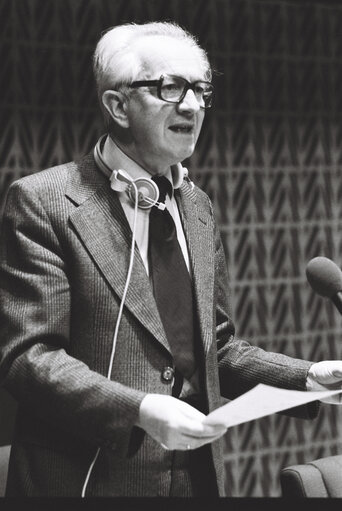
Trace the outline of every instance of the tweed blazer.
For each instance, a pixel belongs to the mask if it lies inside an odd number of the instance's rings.
[[[26,496],[79,496],[91,460],[98,446],[101,450],[86,492],[93,496],[134,496],[169,495],[172,455],[135,425],[141,401],[147,393],[172,394],[171,382],[162,378],[164,368],[173,366],[172,356],[140,254],[136,247],[134,267],[121,322],[111,378],[107,378],[114,329],[127,275],[131,237],[131,231],[117,195],[110,188],[108,181],[97,169],[91,153],[83,159],[43,171],[21,179],[10,187],[2,225],[0,280],[0,382],[18,401],[19,407],[9,469],[7,495]],[[209,197],[196,186],[193,190],[185,181],[176,195],[189,252],[198,320],[199,343],[202,349],[202,372],[208,412],[221,405],[221,396],[231,399],[261,382],[282,387],[303,390],[310,363],[265,351],[234,338],[234,327],[229,314],[228,278],[224,253]],[[211,444],[212,469],[215,473],[219,495],[224,495],[222,440]],[[308,406],[294,412],[301,416],[316,414]]]

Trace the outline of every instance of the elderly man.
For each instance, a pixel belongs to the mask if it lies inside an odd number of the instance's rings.
[[[235,339],[233,324],[229,316],[226,263],[209,198],[191,182],[181,162],[193,153],[205,114],[212,102],[211,70],[205,53],[191,35],[172,23],[149,23],[141,25],[122,25],[108,31],[98,42],[94,57],[95,78],[108,133],[85,158],[28,176],[11,185],[4,216],[1,249],[1,318],[0,375],[4,386],[18,400],[19,408],[9,468],[7,496],[224,496],[222,437],[227,429],[221,424],[205,425],[202,418],[221,404],[221,395],[231,400],[260,382],[290,389],[313,389],[317,383],[341,385],[342,377],[341,362],[313,363],[267,352]],[[317,413],[317,404],[296,409],[297,416],[314,417]]]

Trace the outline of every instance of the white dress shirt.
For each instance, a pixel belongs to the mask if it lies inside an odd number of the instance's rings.
[[[141,177],[149,178],[153,177],[149,173],[124,153],[115,143],[110,137],[107,137],[102,154],[103,158],[108,166],[112,169],[118,170],[120,169],[124,170],[134,179]],[[149,274],[148,251],[149,229],[149,220],[150,208],[146,209],[138,208],[136,224],[136,242],[148,276]],[[177,203],[172,192],[172,197],[166,196],[165,204],[175,223],[178,241],[181,248],[186,265],[189,271],[189,258],[187,246],[181,221]],[[134,205],[126,192],[117,192],[122,206],[130,226],[133,230],[134,212]],[[174,190],[173,179],[171,169],[169,169],[166,175],[172,185],[172,190]]]

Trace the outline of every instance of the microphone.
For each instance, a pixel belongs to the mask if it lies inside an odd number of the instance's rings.
[[[342,271],[333,261],[325,257],[315,257],[308,262],[306,269],[306,274],[309,284],[316,293],[331,300],[341,314],[342,314]]]

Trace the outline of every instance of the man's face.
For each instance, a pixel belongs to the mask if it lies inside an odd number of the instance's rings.
[[[169,166],[177,163],[190,156],[193,152],[200,132],[204,117],[204,110],[200,108],[193,91],[189,89],[184,99],[180,104],[168,103],[158,98],[156,87],[142,87],[133,91],[126,105],[126,110],[132,141],[124,148],[130,157],[152,174],[165,173]],[[146,38],[139,42],[138,52],[144,63],[144,70],[137,80],[150,80],[159,79],[162,74],[168,73],[184,78],[191,82],[198,80],[205,80],[204,71],[198,56],[187,44],[168,37],[158,37]]]

